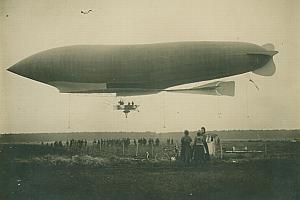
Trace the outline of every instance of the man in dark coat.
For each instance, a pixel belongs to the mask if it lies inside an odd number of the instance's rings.
[[[186,130],[184,131],[184,135],[181,139],[181,158],[183,162],[184,162],[186,166],[190,165],[192,155],[191,146],[192,139],[189,135],[189,132],[190,131]]]
[[[204,136],[204,142],[205,140],[204,144],[205,150],[204,160],[206,161],[210,160],[210,156],[208,146],[206,140],[206,136],[205,136],[206,131],[205,127],[201,127],[201,134],[203,134]]]

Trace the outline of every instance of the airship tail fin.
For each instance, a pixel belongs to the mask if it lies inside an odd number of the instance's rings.
[[[262,55],[269,56],[273,56],[278,53],[278,51],[270,50],[264,50],[266,51],[253,52],[249,52],[246,54],[251,55]]]
[[[275,46],[273,44],[269,43],[262,45],[263,48],[268,51],[274,51],[275,50]]]
[[[264,50],[257,51],[253,52],[247,52],[248,55],[262,55],[269,56],[273,56],[279,52],[274,50],[276,49],[275,48],[273,44],[264,44],[266,45],[262,45],[262,46]]]
[[[253,73],[263,76],[271,76],[276,72],[276,68],[275,64],[273,60],[273,58],[271,58],[268,62],[267,64],[260,68],[253,71]]]
[[[273,60],[273,56],[279,52],[277,51],[275,51],[275,46],[272,44],[268,43],[261,46],[266,50],[262,52],[258,52],[255,54],[266,55],[271,57],[269,61],[262,67],[253,71],[253,73],[264,76],[271,76],[276,72],[276,68],[275,64]]]

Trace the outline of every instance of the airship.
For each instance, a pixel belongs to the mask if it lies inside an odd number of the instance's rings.
[[[118,96],[130,96],[152,94],[158,93],[163,91],[185,93],[234,96],[235,81],[217,81],[191,88],[177,89],[169,89],[174,86],[223,78],[250,72],[264,76],[271,76],[277,71],[272,57],[279,52],[274,50],[274,45],[270,44],[266,44],[261,46],[255,44],[243,42],[201,41],[187,41],[185,42],[178,42],[143,44],[121,45],[77,45],[60,47],[47,50],[37,53],[24,59],[7,69],[9,71],[21,76],[55,87],[62,93],[114,93]]]

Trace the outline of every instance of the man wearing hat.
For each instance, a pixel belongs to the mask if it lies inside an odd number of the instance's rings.
[[[210,156],[208,146],[206,140],[207,142],[206,137],[205,135],[206,131],[205,127],[201,127],[201,131],[203,135],[204,139],[204,145],[205,149],[204,160],[206,161],[210,160]]]

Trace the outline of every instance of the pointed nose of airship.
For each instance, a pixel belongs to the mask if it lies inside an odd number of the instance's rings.
[[[18,67],[15,65],[12,66],[7,69],[6,70],[10,72],[14,73],[18,75],[22,75],[21,74],[20,72],[23,70],[20,70],[20,67]]]
[[[33,80],[40,81],[41,78],[44,78],[45,75],[42,74],[48,74],[46,73],[41,73],[41,69],[40,68],[41,64],[38,56],[31,56],[20,61],[7,69],[7,71],[11,72],[20,76],[28,78]]]
[[[29,72],[27,66],[26,68],[26,63],[25,65],[22,61],[18,63],[17,63],[14,65],[8,68],[7,71],[11,72],[16,74],[27,78],[31,78],[30,74],[27,72]]]

